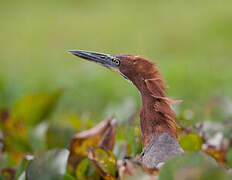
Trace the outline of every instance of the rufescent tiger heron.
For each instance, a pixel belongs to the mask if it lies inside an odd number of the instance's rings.
[[[136,86],[139,91],[141,95],[142,103],[142,107],[140,113],[140,122],[142,138],[143,151],[137,158],[138,161],[144,164],[149,168],[159,167],[169,158],[178,154],[184,153],[179,144],[177,140],[177,129],[178,125],[175,118],[175,114],[171,108],[170,104],[177,102],[166,97],[165,96],[165,89],[168,86],[165,84],[159,71],[154,63],[142,57],[125,54],[121,54],[113,55],[91,52],[79,50],[70,50],[69,52],[83,59],[97,63],[114,71],[118,72],[125,78],[130,81]]]

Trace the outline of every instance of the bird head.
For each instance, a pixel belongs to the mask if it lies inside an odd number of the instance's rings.
[[[125,78],[133,82],[134,84],[138,84],[140,81],[145,79],[149,79],[151,75],[149,72],[153,72],[154,64],[144,58],[127,54],[119,54],[113,55],[100,53],[84,51],[80,50],[70,50],[69,52],[73,54],[74,55],[86,60],[94,62],[110,69],[111,70],[118,72]]]

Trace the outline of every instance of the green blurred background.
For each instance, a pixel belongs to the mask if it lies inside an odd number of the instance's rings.
[[[125,53],[144,56],[156,62],[162,73],[165,80],[170,86],[168,90],[168,96],[177,99],[182,99],[183,103],[179,107],[186,109],[191,109],[195,107],[199,109],[203,108],[210,98],[215,96],[232,98],[232,75],[231,71],[232,63],[232,0],[206,0],[202,1],[166,0],[151,0],[143,1],[121,0],[114,1],[104,0],[42,0],[38,1],[24,0],[11,0],[5,1],[1,0],[0,6],[0,109],[11,109],[20,98],[26,95],[41,92],[51,92],[61,88],[65,90],[53,115],[57,116],[67,113],[73,114],[83,118],[87,116],[97,120],[104,118],[107,113],[117,113],[120,106],[126,107],[131,104],[133,109],[139,109],[140,99],[137,89],[117,74],[95,64],[83,61],[66,52],[71,49],[77,49],[116,54]]]

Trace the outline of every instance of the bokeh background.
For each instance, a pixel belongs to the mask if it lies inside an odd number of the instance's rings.
[[[81,115],[84,111],[101,117],[111,103],[119,104],[127,97],[132,97],[136,104],[140,102],[139,95],[136,89],[118,75],[94,64],[84,62],[66,53],[70,49],[78,49],[117,54],[118,53],[127,53],[135,55],[141,55],[157,63],[166,81],[171,87],[168,91],[170,97],[184,100],[182,105],[189,108],[193,106],[200,106],[214,95],[231,97],[232,84],[231,83],[232,75],[231,70],[232,46],[232,20],[231,1],[175,1],[140,1],[136,2],[128,0],[107,1],[101,0],[96,1],[92,0],[40,1],[1,1],[0,20],[1,18],[0,53],[1,57],[0,64],[0,108],[11,108],[19,98],[26,94],[42,91],[52,91],[59,88],[66,88],[56,113],[70,112]]]
[[[33,104],[41,103],[40,98],[58,91],[62,90],[61,95],[48,119],[52,121],[59,120],[63,127],[71,119],[73,125],[78,126],[77,122],[95,122],[100,121],[109,115],[114,115],[120,121],[127,119],[130,115],[139,110],[140,104],[140,97],[136,88],[125,80],[119,75],[95,64],[78,59],[67,52],[69,50],[87,50],[112,54],[123,53],[143,56],[157,63],[165,80],[169,85],[168,96],[175,99],[180,99],[184,102],[174,107],[180,120],[189,119],[190,123],[207,120],[224,120],[225,111],[231,118],[232,108],[232,82],[232,60],[232,1],[228,0],[215,1],[209,0],[201,0],[191,1],[179,0],[175,1],[155,0],[138,1],[126,0],[109,1],[103,0],[42,0],[38,1],[24,0],[12,0],[6,1],[2,0],[0,5],[0,109],[5,110],[9,113],[13,113],[12,117],[27,114]],[[216,115],[209,115],[214,103],[225,104]],[[41,123],[36,116],[44,116],[39,113],[23,117],[30,122],[30,118]],[[19,111],[17,106],[23,106]],[[34,125],[39,123],[30,123]]]

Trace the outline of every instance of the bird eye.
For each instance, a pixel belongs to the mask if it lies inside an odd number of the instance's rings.
[[[113,59],[112,61],[115,65],[119,66],[120,65],[120,61],[117,59]]]

